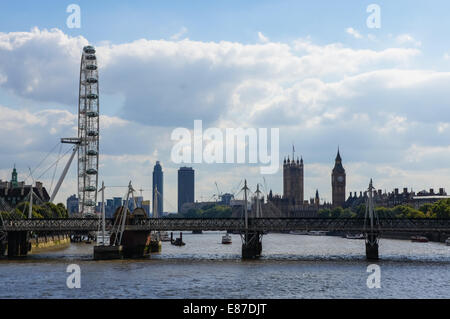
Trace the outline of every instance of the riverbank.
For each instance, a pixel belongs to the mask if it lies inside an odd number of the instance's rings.
[[[70,245],[70,236],[65,234],[59,234],[55,235],[40,236],[36,238],[30,238],[31,251],[29,253],[33,254],[52,249],[61,249],[66,247]]]

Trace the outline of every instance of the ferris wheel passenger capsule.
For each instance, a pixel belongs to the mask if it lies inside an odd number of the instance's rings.
[[[86,81],[86,83],[90,84],[94,84],[98,82],[99,81],[95,78],[87,78]]]
[[[97,99],[98,97],[98,95],[96,94],[88,94],[85,96],[89,99]]]
[[[83,49],[84,52],[88,54],[95,54],[96,52],[95,48],[92,46],[85,46]]]
[[[86,69],[91,71],[96,70],[97,70],[97,65],[89,64],[91,65],[86,65]]]
[[[98,112],[93,111],[89,111],[88,113],[87,111],[87,116],[93,118],[91,117],[96,117],[98,116]]]
[[[97,170],[92,168],[91,168],[87,170],[86,169],[86,173],[89,175],[93,175],[97,174]]]

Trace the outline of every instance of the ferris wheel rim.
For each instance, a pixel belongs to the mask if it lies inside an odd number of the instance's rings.
[[[78,137],[80,141],[80,145],[78,151],[78,184],[79,212],[83,217],[94,214],[97,200],[98,179],[99,145],[99,118],[100,114],[99,109],[99,81],[97,59],[95,53],[97,52],[93,46],[85,46],[83,49],[80,66],[79,95],[78,102]]]

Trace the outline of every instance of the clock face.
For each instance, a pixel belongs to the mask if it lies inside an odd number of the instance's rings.
[[[342,176],[338,176],[337,179],[338,182],[343,182],[344,181],[344,177]]]

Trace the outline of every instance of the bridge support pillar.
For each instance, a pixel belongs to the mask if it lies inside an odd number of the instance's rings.
[[[13,257],[26,256],[28,252],[30,249],[29,235],[27,231],[20,231],[16,232],[8,232],[8,257],[13,258]]]
[[[255,259],[261,256],[262,248],[262,242],[261,240],[262,236],[261,232],[249,231],[242,235],[243,236],[242,251],[242,259]]]
[[[379,258],[378,245],[378,234],[376,233],[367,233],[366,236],[366,243],[365,241],[366,249],[366,259],[369,260],[378,260]]]
[[[0,257],[3,257],[5,255],[7,248],[7,243],[0,240]]]

